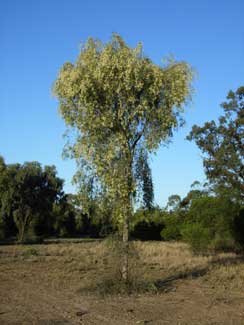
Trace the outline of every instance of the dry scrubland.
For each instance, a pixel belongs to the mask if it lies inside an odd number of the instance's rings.
[[[213,256],[193,256],[186,245],[179,243],[149,242],[136,242],[135,246],[140,254],[140,260],[136,262],[135,269],[136,278],[144,278],[144,282],[149,284],[150,291],[142,293],[138,292],[131,295],[101,295],[105,291],[104,284],[107,280],[115,277],[116,263],[116,258],[108,258],[113,255],[104,242],[93,242],[69,243],[23,246],[0,246],[0,324],[130,324],[244,324],[244,263],[241,257],[231,253],[220,254]]]

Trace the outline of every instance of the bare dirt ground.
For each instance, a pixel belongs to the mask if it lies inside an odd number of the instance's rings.
[[[55,325],[62,324],[182,324],[244,324],[244,262],[241,257],[231,253],[204,257],[193,256],[186,245],[177,243],[150,242],[136,243],[142,261],[140,265],[144,278],[155,283],[160,290],[156,293],[135,294],[130,296],[115,295],[103,297],[88,288],[96,288],[97,280],[107,276],[112,272],[112,268],[107,251],[103,242],[66,243],[43,245],[21,246],[0,246],[0,324],[36,324],[40,325],[51,324]]]

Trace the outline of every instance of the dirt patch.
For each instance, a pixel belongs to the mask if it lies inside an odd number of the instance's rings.
[[[104,244],[100,242],[91,243],[36,245],[31,245],[32,253],[29,246],[0,246],[0,324],[51,324],[55,325],[62,324],[196,324],[244,324],[244,297],[243,293],[244,277],[244,264],[242,258],[233,254],[221,254],[216,256],[202,257],[193,257],[185,244],[154,243],[136,243],[143,261],[145,278],[157,284],[161,290],[156,294],[148,294],[128,296],[115,296],[101,297],[93,293],[85,293],[82,289],[90,284],[94,284],[102,277],[109,274],[111,267],[108,262],[109,257],[104,254]]]

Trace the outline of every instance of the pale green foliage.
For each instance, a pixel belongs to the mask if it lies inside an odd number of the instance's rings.
[[[172,136],[172,131],[181,124],[180,114],[183,110],[183,106],[190,97],[191,89],[190,84],[192,77],[192,71],[186,62],[169,62],[167,66],[162,67],[155,64],[148,58],[143,55],[141,43],[135,48],[129,47],[120,36],[114,34],[110,43],[103,44],[99,41],[90,38],[81,50],[77,60],[74,64],[68,62],[64,64],[54,85],[54,93],[58,97],[60,105],[60,112],[67,125],[77,131],[74,144],[69,147],[71,154],[82,166],[84,174],[95,174],[108,189],[111,196],[118,202],[128,202],[122,205],[126,210],[120,212],[117,217],[122,221],[124,214],[128,212],[128,204],[131,208],[131,195],[136,189],[136,183],[134,169],[138,150],[142,148],[149,152],[153,152],[164,142]]]

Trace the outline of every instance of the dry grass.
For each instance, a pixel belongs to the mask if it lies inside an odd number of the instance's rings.
[[[48,305],[51,300],[56,307],[65,303],[73,312],[75,300],[80,300],[82,296],[93,306],[100,298],[87,298],[96,296],[96,288],[103,278],[107,280],[114,276],[117,261],[112,258],[112,252],[106,242],[65,243],[44,245],[0,246],[0,283],[1,289],[0,297],[5,301],[3,305],[8,309],[9,303],[22,306],[19,311],[20,315],[25,305],[30,303],[33,309],[35,299],[37,305],[41,302]],[[157,295],[146,294],[135,299],[146,299],[147,303],[140,312],[158,306],[158,315],[160,315],[160,301],[164,300],[164,294],[173,295],[175,291],[182,295],[182,302],[189,293],[189,299],[199,300],[199,291],[205,297],[210,306],[221,303],[230,304],[237,299],[239,304],[243,294],[244,280],[244,263],[242,257],[232,253],[204,256],[193,256],[187,245],[180,243],[148,242],[135,242],[134,245],[141,259],[135,261],[134,276],[154,284],[158,290]],[[117,299],[113,306],[117,307],[120,303]],[[192,294],[197,284],[196,297]],[[32,320],[34,308],[28,317]],[[63,319],[69,317],[61,311]],[[128,324],[135,324],[135,321],[128,321]],[[142,308],[142,300],[137,307]],[[116,313],[108,309],[107,313]],[[148,301],[153,301],[154,307]],[[96,307],[100,309],[98,301]],[[0,320],[2,307],[0,306]],[[219,317],[224,316],[219,312]],[[117,314],[121,313],[118,308]],[[113,324],[124,324],[119,322]],[[182,289],[185,293],[180,293]],[[176,295],[174,299],[178,300]],[[57,296],[61,296],[56,300]]]
[[[44,270],[48,268],[48,272],[44,272],[40,273],[40,279],[45,278],[52,281],[52,285],[56,287],[64,287],[72,282],[77,283],[77,279],[84,279],[85,286],[96,285],[98,280],[104,277],[108,280],[110,275],[114,277],[115,268],[119,262],[119,256],[116,262],[109,246],[104,242],[85,242],[83,243],[68,243],[44,245],[30,245],[2,246],[0,249],[0,257],[4,267],[8,265],[11,267],[12,263],[24,266],[28,266],[28,273],[32,274],[32,271],[37,265]],[[241,290],[244,286],[244,264],[241,257],[233,253],[224,253],[216,255],[202,256],[194,256],[191,252],[186,244],[180,243],[150,242],[135,242],[134,245],[141,259],[134,266],[134,271],[138,279],[138,274],[148,281],[163,281],[167,282],[184,278],[192,278],[200,276],[204,276],[204,281],[212,283],[216,286],[229,288],[231,290]]]

